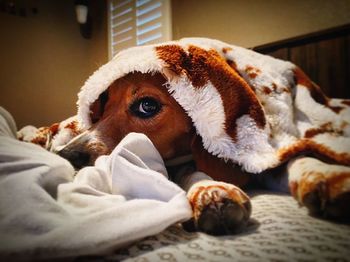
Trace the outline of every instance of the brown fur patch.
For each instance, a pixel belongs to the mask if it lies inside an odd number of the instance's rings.
[[[294,71],[295,83],[306,87],[309,91],[312,98],[318,103],[323,105],[327,107],[334,112],[338,114],[338,113],[345,108],[342,107],[329,105],[329,103],[330,99],[322,92],[321,88],[309,79],[306,75],[300,68],[295,68]]]
[[[230,51],[232,51],[232,48],[230,47],[226,47],[222,49],[222,52],[225,54]]]
[[[346,121],[342,121],[341,128],[342,129],[344,129],[350,124]]]
[[[326,188],[324,187],[325,183],[324,174],[320,172],[315,172],[311,171],[313,172],[307,172],[303,173],[298,185],[298,190],[296,193],[296,199],[297,199],[303,203],[305,203],[305,196],[309,193],[317,189]],[[322,190],[318,193],[322,194],[321,198],[327,199],[327,197],[325,194],[325,190]]]
[[[32,143],[39,145],[43,147],[45,147],[47,139],[45,139],[47,138],[43,136],[39,136],[31,140],[31,144]]]
[[[287,93],[291,93],[291,92],[290,88],[286,87],[281,88],[283,87],[281,87],[278,91],[278,86],[274,83],[272,83],[272,89],[268,87],[264,86],[263,88],[263,92],[268,95],[269,94],[272,92],[279,93],[283,93],[283,92]]]
[[[166,62],[168,68],[178,75],[185,74],[189,79],[195,88],[201,88],[209,81],[216,87],[222,98],[224,106],[226,118],[226,131],[236,142],[236,120],[247,113],[256,123],[259,128],[263,128],[266,124],[266,120],[261,106],[254,93],[249,86],[229,64],[226,60],[221,57],[215,50],[207,50],[194,46],[188,47],[188,55],[181,47],[174,45],[168,45],[166,46],[160,46],[156,48],[159,57]]]
[[[282,89],[282,92],[289,93],[291,93],[291,90],[287,87],[286,87]]]
[[[47,146],[46,145],[47,140],[50,135],[50,128],[48,127],[40,127],[37,132],[36,135],[36,137],[29,142],[39,145],[43,147]]]
[[[342,100],[342,102],[341,103],[345,105],[350,107],[350,100]]]
[[[79,134],[80,132],[78,126],[78,122],[74,120],[74,121],[71,122],[67,124],[64,128],[70,129],[74,134]]]
[[[245,69],[245,70],[249,77],[254,79],[255,78],[262,72],[257,68],[251,66],[247,66]]]
[[[263,93],[267,95],[268,95],[273,91],[271,89],[265,86],[263,86],[262,89]]]
[[[233,60],[227,59],[226,62],[229,66],[235,70],[237,70],[237,65]]]
[[[331,133],[339,135],[343,135],[343,133],[341,130],[337,130],[333,128],[331,123],[326,123],[317,128],[312,128],[307,130],[304,135],[305,138],[311,138],[319,134],[327,133]]]
[[[255,78],[259,75],[258,74],[254,72],[248,74],[250,78],[254,79]]]
[[[296,198],[304,202],[304,198],[307,194],[316,190],[323,189],[320,191],[318,191],[319,196],[325,201],[329,201],[332,202],[332,200],[344,192],[344,185],[346,184],[346,180],[350,180],[350,172],[333,172],[327,175],[322,172],[318,172],[312,171],[303,173],[299,183],[295,182],[289,185],[291,190],[292,195]],[[298,192],[300,194],[298,197]]]
[[[204,85],[208,80],[208,75],[205,71],[207,66],[206,59],[205,57],[195,56],[194,58],[193,54],[187,54],[184,49],[179,46],[175,45],[168,45],[156,47],[156,50],[159,57],[166,62],[168,69],[178,75],[185,74],[189,78],[192,83],[194,87],[198,88]]]
[[[51,125],[49,129],[51,133],[52,136],[56,135],[58,131],[59,127],[59,123],[55,123]]]
[[[195,193],[189,200],[191,201],[189,201],[191,205],[192,209],[194,209],[196,204],[198,201],[198,197],[201,192],[206,189],[204,186],[201,186],[197,188]]]
[[[333,111],[338,114],[338,113],[344,109],[344,107],[336,106],[332,106],[328,105],[327,107],[331,109]]]
[[[321,157],[331,162],[335,162],[342,165],[350,166],[350,154],[346,152],[338,153],[325,146],[308,139],[304,139],[285,149],[281,149],[278,153],[279,159],[282,162],[284,162],[299,154],[304,153],[311,153]]]
[[[350,180],[350,172],[339,172],[337,173],[333,173],[328,179],[327,177],[327,182],[329,190],[329,194],[331,198],[334,198],[340,194],[344,192],[343,188],[346,182],[344,181],[349,180]]]
[[[277,89],[277,85],[274,83],[272,83],[272,87],[275,92]]]

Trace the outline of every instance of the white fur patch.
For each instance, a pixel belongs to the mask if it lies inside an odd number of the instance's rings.
[[[76,115],[71,117],[65,120],[60,123],[58,129],[58,133],[53,137],[49,150],[55,152],[57,152],[59,148],[60,148],[69,143],[74,137],[78,135],[77,130],[72,130],[71,128],[67,128],[67,124],[68,125],[76,121],[77,121]]]
[[[35,127],[30,125],[27,125],[20,129],[17,133],[17,138],[22,141],[29,142],[31,142],[37,135],[38,128]]]
[[[302,157],[290,162],[287,167],[289,175],[289,182],[299,182],[304,174],[309,173],[320,173],[326,178],[338,173],[345,172],[350,174],[350,167],[343,166],[339,165],[333,165],[322,162],[318,159],[307,157]]]

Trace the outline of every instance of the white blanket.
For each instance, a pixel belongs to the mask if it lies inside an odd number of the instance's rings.
[[[168,180],[164,164],[159,154],[149,139],[143,135],[134,133],[126,136],[110,155],[100,157],[94,166],[81,169],[76,176],[73,167],[64,159],[43,149],[36,145],[16,140],[16,128],[12,117],[0,106],[0,256],[35,258],[52,258],[94,254],[105,254],[138,239],[158,233],[174,223],[191,218],[191,210],[184,191]]]

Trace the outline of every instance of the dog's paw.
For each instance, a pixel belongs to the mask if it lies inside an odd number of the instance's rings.
[[[329,219],[346,222],[350,222],[350,168],[342,166],[326,164],[314,159],[305,158],[303,159],[297,160],[298,169],[300,173],[299,176],[290,179],[290,189],[292,194],[298,201],[302,205],[306,207],[311,215],[323,217]]]
[[[188,193],[188,198],[193,210],[193,218],[191,222],[191,227],[193,227],[197,230],[214,235],[222,235],[235,233],[243,229],[249,220],[251,213],[251,204],[248,196],[241,190],[237,187],[233,185],[221,182],[213,181],[201,181],[192,186]],[[189,224],[187,223],[187,229]]]

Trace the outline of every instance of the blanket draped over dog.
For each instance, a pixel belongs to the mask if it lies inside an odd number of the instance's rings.
[[[74,170],[68,161],[36,145],[16,140],[15,124],[11,116],[0,107],[0,257],[9,256],[12,260],[17,257],[24,258],[54,258],[84,255],[93,255],[110,252],[133,241],[158,233],[174,223],[190,218],[192,214],[185,192],[167,179],[167,173],[160,155],[148,138],[143,135],[133,133],[124,138],[109,156],[102,156],[96,161],[95,166],[82,169],[74,176]]]
[[[160,72],[167,78],[166,88],[191,118],[198,134],[201,136],[204,148],[210,153],[226,160],[230,160],[249,172],[256,173],[278,166],[298,154],[311,152],[333,162],[343,165],[350,165],[350,101],[326,97],[318,86],[308,79],[302,71],[294,64],[257,53],[253,51],[214,40],[202,38],[186,38],[182,40],[155,45],[131,48],[120,52],[109,62],[96,71],[86,82],[79,93],[77,118],[81,130],[87,130],[91,125],[90,115],[92,103],[116,80],[134,71],[145,73]],[[69,137],[61,124],[63,135],[54,139],[52,147],[66,143]]]

